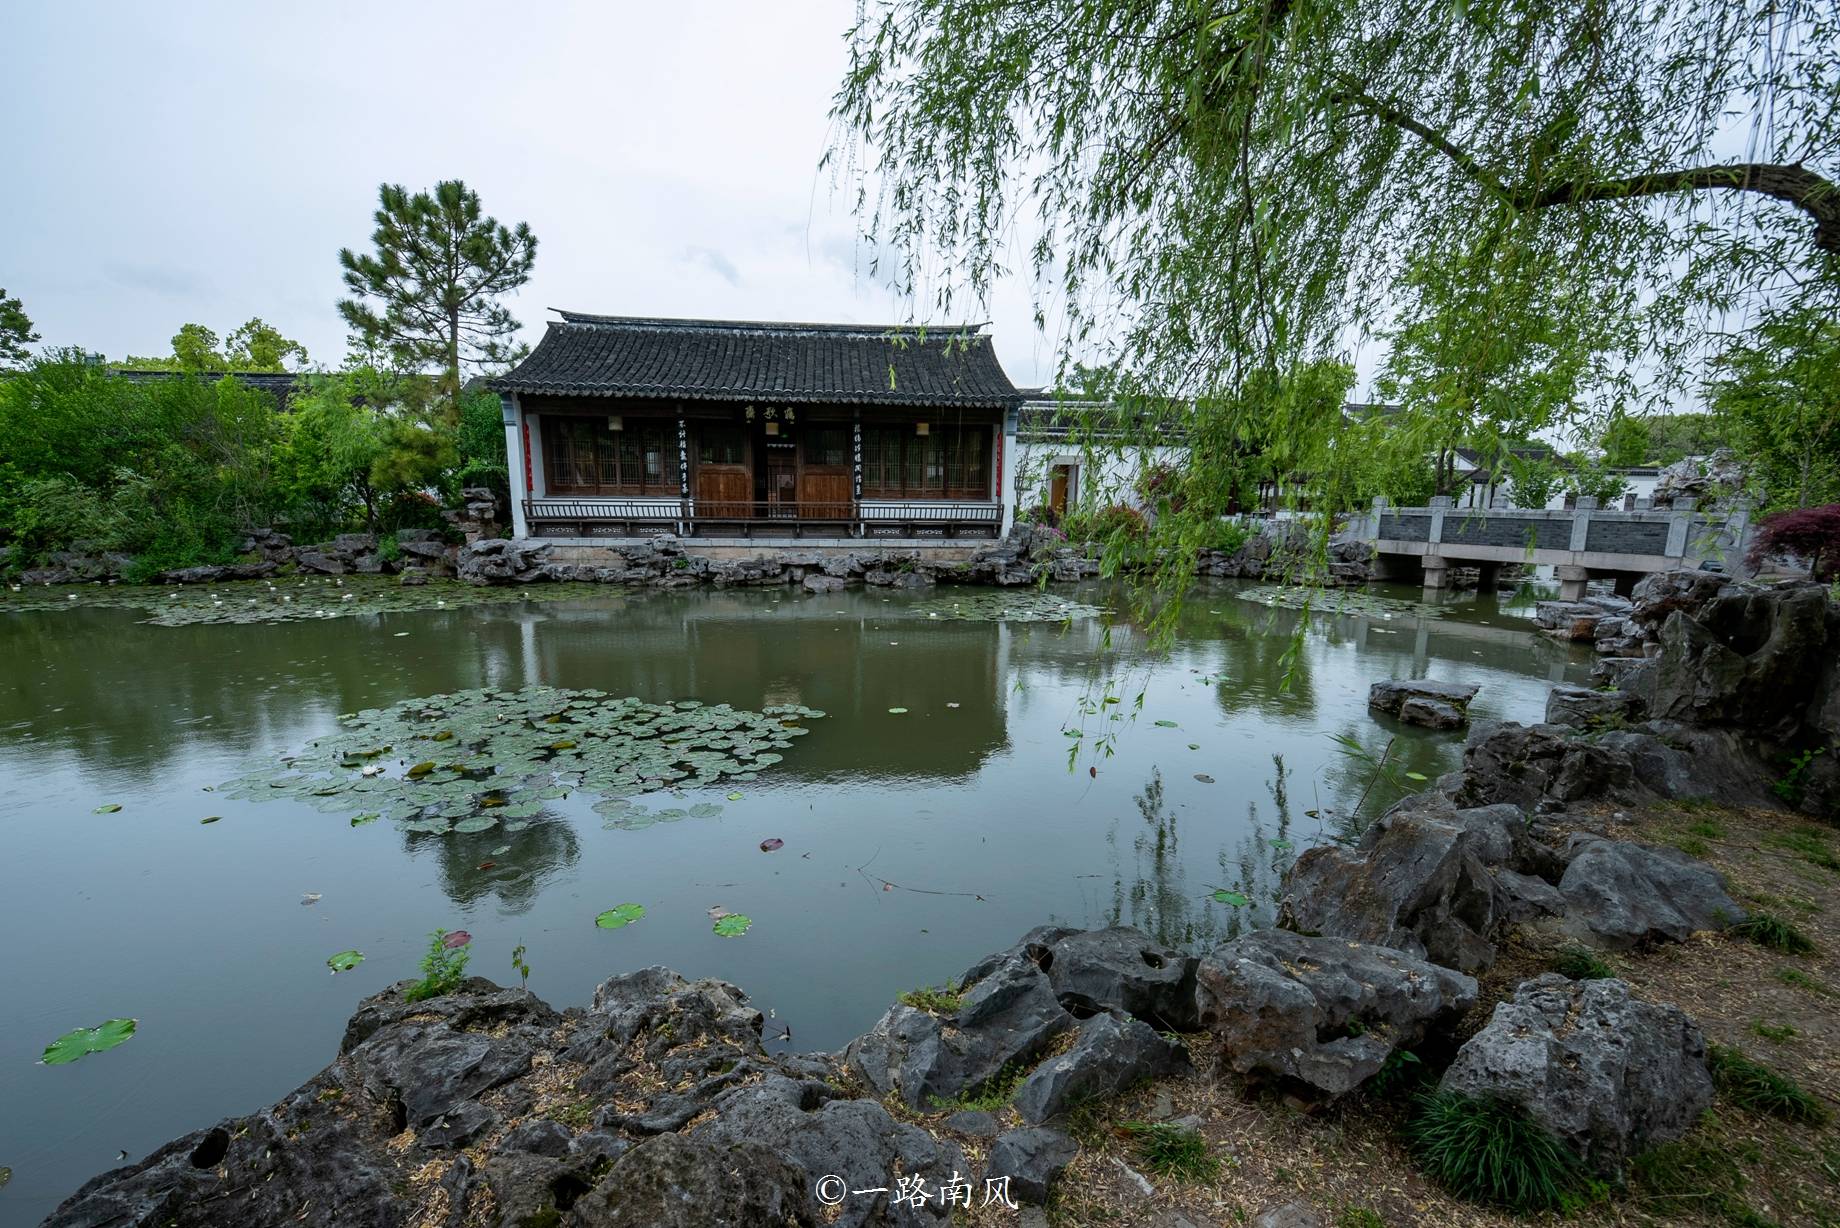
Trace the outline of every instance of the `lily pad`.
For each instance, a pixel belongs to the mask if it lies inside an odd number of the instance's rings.
[[[1217,889],[1212,894],[1212,900],[1237,908],[1247,906],[1250,902],[1249,898],[1243,894],[1225,889]]]
[[[728,913],[715,921],[713,931],[716,935],[724,937],[737,937],[747,933],[752,923],[751,918],[739,913]]]
[[[743,800],[744,796],[741,792],[735,791],[726,795],[726,800],[730,802],[737,802]]]
[[[368,824],[377,820],[381,817],[380,813],[373,812],[354,816],[350,821],[350,826],[356,827]]]
[[[1204,773],[1196,773],[1193,778],[1200,783],[1209,784],[1215,783],[1215,778],[1208,774]]]
[[[462,819],[454,823],[452,830],[457,833],[466,834],[472,834],[488,830],[497,824],[498,820],[496,816],[489,814],[483,814]]]
[[[960,593],[907,607],[909,612],[920,617],[974,621],[1031,622],[1060,622],[1102,615],[1105,611],[1101,608],[1035,589]]]
[[[213,815],[199,819],[200,825],[205,825],[217,823],[221,820],[221,816]]]
[[[470,932],[463,930],[454,930],[443,935],[442,944],[443,949],[451,950],[468,945],[472,940]]]
[[[762,852],[770,852],[775,851],[783,847],[784,843],[783,839],[777,838],[769,838],[762,841],[759,846]]]
[[[1160,719],[1153,722],[1157,727],[1174,728],[1178,727],[1178,722],[1172,720]]]
[[[546,801],[569,796],[575,790],[603,796],[594,809],[630,827],[628,798],[669,789],[707,789],[727,780],[740,782],[781,761],[793,739],[808,732],[799,722],[823,716],[816,709],[781,704],[757,713],[717,704],[654,704],[595,691],[534,687],[517,690],[480,689],[415,699],[339,717],[339,729],[271,765],[223,786],[236,799],[290,797],[328,811],[351,813],[357,798],[367,810],[392,816],[406,831],[436,835],[486,830],[488,813],[516,832],[540,815]],[[658,817],[710,816],[718,811],[694,808]]]
[[[905,707],[890,707],[887,711],[891,714],[906,714],[909,710]]]
[[[123,808],[121,804],[113,803],[106,803],[95,808],[93,813],[100,814],[106,814],[119,812]]]
[[[333,973],[348,971],[362,963],[365,957],[363,953],[354,949],[339,952],[328,958],[326,962]]]
[[[601,913],[595,919],[596,926],[605,929],[615,929],[622,928],[642,918],[646,911],[643,905],[635,903],[623,903]]]
[[[95,1027],[76,1029],[59,1037],[45,1048],[40,1062],[46,1065],[68,1064],[90,1054],[104,1052],[118,1046],[134,1035],[139,1023],[135,1019],[120,1018],[109,1020]]]

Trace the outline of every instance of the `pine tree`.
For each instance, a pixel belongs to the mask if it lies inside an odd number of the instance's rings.
[[[8,297],[4,288],[0,288],[0,367],[23,363],[29,358],[29,344],[40,339],[17,297]]]
[[[463,368],[491,367],[516,361],[527,349],[512,342],[520,324],[497,299],[526,283],[535,261],[536,239],[524,222],[510,230],[482,212],[478,195],[459,180],[438,182],[432,191],[410,194],[402,185],[380,185],[373,254],[339,253],[345,285],[356,297],[339,302],[340,313],[355,332],[354,341],[367,349],[384,351],[405,370],[440,369],[440,393],[450,413],[457,416]]]

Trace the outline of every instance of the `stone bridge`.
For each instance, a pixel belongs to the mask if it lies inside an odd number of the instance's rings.
[[[1626,595],[1641,576],[1660,571],[1711,565],[1730,572],[1741,562],[1750,531],[1749,510],[1743,503],[1727,511],[1700,510],[1693,499],[1677,498],[1666,508],[1647,507],[1642,499],[1634,510],[1598,508],[1596,499],[1582,498],[1570,509],[1457,508],[1449,497],[1434,497],[1428,507],[1392,507],[1382,497],[1349,527],[1352,535],[1371,544],[1376,552],[1376,579],[1408,580],[1421,575],[1425,589],[1446,588],[1450,566],[1477,567],[1488,587],[1503,563],[1554,566],[1563,600],[1583,598],[1589,578],[1612,578],[1617,592]]]

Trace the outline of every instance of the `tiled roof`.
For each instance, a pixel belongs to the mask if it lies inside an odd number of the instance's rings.
[[[999,364],[989,337],[976,326],[877,326],[614,317],[562,311],[533,352],[514,370],[490,382],[500,391],[569,395],[735,401],[822,402],[938,407],[1003,408],[1021,399]]]
[[[247,387],[267,393],[274,398],[282,409],[286,409],[302,378],[302,374],[281,372],[236,372],[208,371],[189,372],[166,369],[150,369],[111,367],[110,371],[118,377],[137,383],[152,383],[194,378],[207,383],[215,383],[228,375]]]

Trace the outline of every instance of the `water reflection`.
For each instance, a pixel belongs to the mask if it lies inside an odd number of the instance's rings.
[[[561,877],[578,862],[580,851],[576,831],[567,819],[553,818],[535,820],[529,827],[511,834],[498,827],[482,833],[435,834],[403,832],[403,849],[412,856],[430,856],[438,870],[442,892],[465,911],[490,896],[508,916],[527,913],[545,886]]]

